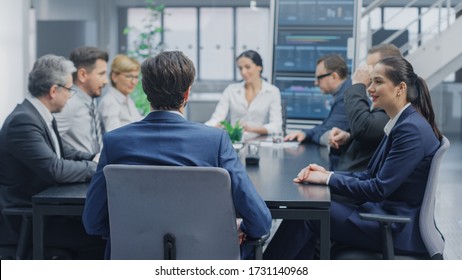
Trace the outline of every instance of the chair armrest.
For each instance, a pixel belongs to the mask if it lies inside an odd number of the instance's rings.
[[[382,236],[382,251],[384,259],[394,259],[394,253],[393,238],[391,229],[390,225],[393,223],[408,223],[412,220],[409,217],[394,215],[363,213],[359,213],[360,218],[364,220],[370,221],[374,221],[379,222]]]
[[[257,238],[252,238],[247,236],[243,243],[247,245],[256,246],[263,246],[267,240],[269,238],[270,234],[267,234]]]
[[[257,238],[246,237],[245,241],[244,239],[243,245],[253,246],[254,259],[258,260],[262,260],[263,258],[263,247],[267,239],[268,239],[270,235],[269,233],[267,234]]]
[[[410,217],[394,215],[379,214],[365,213],[359,213],[360,218],[364,220],[372,221],[376,221],[380,223],[408,223],[411,221]]]

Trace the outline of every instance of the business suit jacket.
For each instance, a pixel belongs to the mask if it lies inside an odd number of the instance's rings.
[[[384,128],[389,119],[388,115],[381,109],[370,109],[371,104],[367,95],[366,86],[363,84],[355,84],[348,88],[345,92],[344,96],[346,116],[350,127],[351,141],[342,148],[339,160],[335,170],[344,171],[362,171],[366,169],[368,164],[384,135]]]
[[[411,105],[404,110],[389,135],[384,137],[379,147],[373,156],[366,171],[353,173],[341,172],[336,172],[330,177],[329,185],[332,193],[364,201],[344,222],[351,222],[366,232],[377,228],[377,224],[362,220],[358,217],[357,212],[367,212],[411,216],[411,222],[404,224],[394,224],[392,228],[395,248],[410,252],[427,252],[421,239],[419,227],[419,215],[432,159],[440,144],[428,122]],[[333,216],[343,214],[331,212]]]
[[[307,135],[304,141],[310,141],[315,143],[320,144],[320,139],[323,134],[334,127],[337,127],[345,131],[349,129],[349,124],[346,116],[344,102],[344,92],[352,85],[351,79],[346,79],[340,87],[336,94],[334,98],[334,102],[329,113],[328,117],[320,124],[311,129],[306,130],[302,131]]]
[[[106,189],[106,182],[103,172],[103,167],[108,164],[128,164],[186,166],[200,166],[221,167],[229,171],[231,180],[232,194],[236,211],[243,220],[241,228],[248,236],[257,237],[268,233],[271,226],[271,217],[268,208],[256,191],[236,153],[227,134],[224,130],[185,120],[181,115],[172,112],[164,111],[154,111],[141,121],[133,123],[106,133],[103,138],[103,148],[96,173],[92,180],[88,191],[83,218],[84,225],[88,233],[95,235],[109,236],[109,226]]]
[[[0,208],[15,205],[30,205],[32,196],[55,184],[89,181],[96,169],[96,164],[90,161],[93,155],[77,151],[63,143],[62,148],[62,158],[57,157],[50,132],[46,123],[39,113],[29,101],[25,100],[22,104],[18,104],[11,114],[6,119],[0,132]]]

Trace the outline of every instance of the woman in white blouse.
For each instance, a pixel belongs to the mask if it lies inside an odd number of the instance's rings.
[[[226,119],[229,113],[229,120],[233,126],[238,120],[244,128],[244,132],[255,134],[269,134],[280,133],[282,130],[282,123],[281,100],[279,89],[265,81],[261,76],[263,69],[262,59],[258,53],[252,50],[247,50],[238,56],[236,60],[238,68],[243,79],[242,82],[229,85],[224,91],[222,96],[210,120],[206,122],[207,125],[221,127],[220,122]]]
[[[139,79],[140,63],[136,60],[125,55],[119,54],[114,59],[112,63],[110,77],[112,86],[102,99],[99,105],[99,109],[106,132],[141,119],[142,117],[129,95],[133,91],[137,84]]]

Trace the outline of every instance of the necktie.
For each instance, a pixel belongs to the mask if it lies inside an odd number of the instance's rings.
[[[98,154],[101,150],[102,146],[102,138],[101,125],[98,112],[95,103],[95,99],[93,99],[91,104],[90,107],[90,115],[91,115],[94,127],[95,136],[94,143],[94,152]]]
[[[55,118],[53,118],[52,121],[52,126],[56,141],[57,139],[57,147],[55,144],[56,152],[59,158],[61,158],[62,151],[63,151],[61,139],[59,133],[57,126],[57,123]]]

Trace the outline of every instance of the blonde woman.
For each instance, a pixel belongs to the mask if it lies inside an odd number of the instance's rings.
[[[106,132],[141,119],[142,118],[133,101],[129,96],[133,91],[137,84],[139,79],[140,63],[136,60],[120,53],[114,59],[111,65],[110,79],[112,85],[106,95],[102,99],[99,105],[99,109]]]

